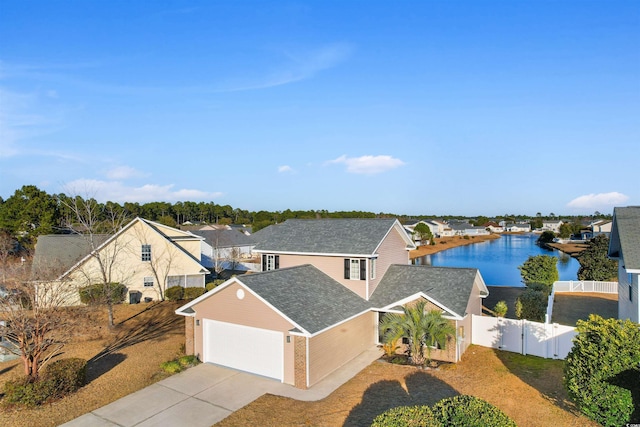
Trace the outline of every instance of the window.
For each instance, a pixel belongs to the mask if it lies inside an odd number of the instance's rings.
[[[154,281],[153,277],[144,277],[143,282],[144,280],[144,287],[153,287],[154,285]]]
[[[141,247],[141,260],[144,261],[151,261],[151,245],[145,244],[144,243]]]
[[[352,259],[348,258],[344,260],[344,278],[351,280],[366,280],[366,259]]]
[[[269,271],[279,269],[279,255],[268,254],[264,254],[263,256],[262,254],[262,271]]]
[[[371,279],[375,279],[376,277],[376,259],[374,258],[373,257],[370,261],[370,277]]]

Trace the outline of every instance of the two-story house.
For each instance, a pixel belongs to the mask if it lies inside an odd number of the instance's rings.
[[[124,284],[128,292],[128,302],[133,303],[160,299],[166,289],[172,286],[195,287],[205,287],[205,275],[210,272],[201,263],[201,245],[204,238],[190,233],[140,218],[135,218],[113,235],[95,235],[63,234],[39,236],[36,245],[33,266],[34,270],[51,272],[54,276],[42,278],[60,286],[63,282],[66,288],[74,290],[67,299],[67,305],[80,305],[79,295],[75,290],[86,286],[101,283],[105,280]]]
[[[640,296],[639,291],[640,263],[640,206],[615,207],[608,251],[608,257],[618,261],[618,318],[623,319],[629,319],[640,324]]]
[[[363,352],[379,344],[378,324],[381,316],[388,312],[401,312],[401,306],[423,299],[428,300],[430,309],[438,309],[455,325],[457,333],[446,350],[434,350],[431,355],[442,360],[458,361],[471,341],[471,314],[481,314],[481,300],[489,293],[477,269],[462,269],[409,265],[409,251],[416,247],[397,219],[329,219],[324,220],[288,220],[253,234],[257,241],[254,252],[261,256],[262,272],[233,277],[221,285],[178,309],[175,313],[186,316],[186,349],[202,360],[269,377],[300,388],[308,388]]]

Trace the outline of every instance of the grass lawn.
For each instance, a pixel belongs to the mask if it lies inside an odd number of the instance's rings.
[[[53,403],[34,409],[0,409],[0,425],[18,427],[56,426],[98,408],[149,385],[167,376],[160,368],[161,363],[175,358],[184,344],[184,317],[175,315],[174,310],[181,304],[168,302],[134,305],[123,304],[114,307],[116,327],[111,330],[106,327],[106,312],[103,308],[80,307],[69,309],[74,325],[69,331],[69,342],[62,350],[61,358],[78,357],[88,360],[88,384],[75,394]],[[17,359],[0,363],[0,386],[6,381],[23,374],[22,362]]]
[[[562,385],[562,361],[552,360],[473,346],[465,354],[462,361],[455,365],[447,365],[439,370],[424,371],[411,367],[374,362],[325,399],[315,402],[303,402],[272,395],[265,395],[215,425],[219,427],[258,425],[265,426],[368,426],[377,415],[392,407],[406,405],[432,405],[440,399],[460,394],[470,394],[486,400],[501,409],[515,421],[519,427],[538,426],[595,426],[599,425],[579,414],[572,403],[568,401],[566,393]]]

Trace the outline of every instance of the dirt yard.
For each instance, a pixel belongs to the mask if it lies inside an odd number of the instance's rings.
[[[410,258],[413,259],[426,255],[430,255],[444,250],[476,243],[480,243],[488,240],[492,240],[500,238],[500,234],[489,234],[491,235],[477,236],[470,237],[466,239],[462,236],[457,236],[438,238],[435,239],[435,245],[427,245],[421,246],[417,249],[410,252]]]
[[[74,327],[69,330],[70,343],[64,347],[59,357],[79,357],[88,360],[88,384],[77,393],[61,400],[32,410],[12,410],[0,409],[0,425],[18,427],[56,426],[98,408],[166,377],[160,368],[160,363],[176,358],[184,344],[184,317],[175,315],[174,310],[181,304],[165,302],[158,303],[131,305],[125,304],[114,307],[116,327],[112,330],[106,327],[106,310],[81,307],[73,309]],[[22,375],[22,362],[18,359],[0,363],[0,386],[9,379]]]
[[[241,427],[253,425],[268,426],[369,426],[376,415],[392,407],[406,405],[431,405],[443,398],[461,394],[470,394],[484,399],[498,407],[515,420],[519,427],[549,426],[598,426],[579,414],[573,404],[569,402],[562,386],[562,362],[472,346],[465,354],[462,361],[455,365],[446,365],[439,370],[424,371],[411,367],[375,362],[366,368],[328,397],[316,402],[303,402],[272,395],[265,395],[218,423],[218,427]]]

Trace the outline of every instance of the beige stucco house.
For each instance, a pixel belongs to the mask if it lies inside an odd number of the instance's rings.
[[[56,275],[56,281],[76,289],[85,286],[104,282],[105,278],[109,282],[125,284],[128,295],[127,302],[160,300],[168,287],[179,285],[185,287],[205,287],[205,275],[209,272],[201,263],[201,247],[203,238],[190,233],[140,218],[135,218],[114,235],[83,235],[75,234],[45,235],[38,238],[34,260],[34,267],[41,270],[49,268],[63,273]],[[73,292],[74,297],[68,301],[69,305],[80,304],[78,292]]]
[[[261,255],[262,272],[233,277],[221,285],[178,309],[175,313],[186,316],[186,351],[197,355],[201,360],[269,377],[303,389],[310,387],[363,352],[380,344],[378,326],[381,316],[388,312],[401,312],[401,306],[424,298],[431,309],[437,309],[456,326],[457,335],[446,350],[434,350],[431,356],[437,360],[458,361],[471,341],[471,314],[481,314],[482,298],[489,293],[477,269],[442,268],[409,265],[409,250],[416,248],[410,238],[396,219],[332,219],[328,220],[289,220],[254,234],[257,241],[254,252]]]

